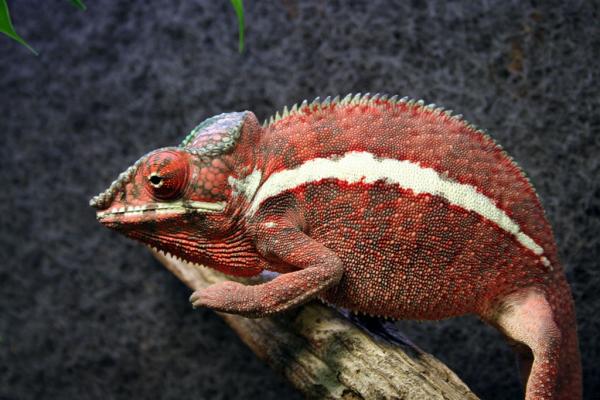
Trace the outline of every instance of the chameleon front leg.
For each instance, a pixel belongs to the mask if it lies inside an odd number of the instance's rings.
[[[343,272],[342,262],[334,252],[308,236],[296,226],[288,221],[279,219],[259,223],[256,232],[256,245],[259,252],[269,260],[290,265],[299,270],[280,275],[271,281],[259,285],[249,286],[230,281],[219,283],[193,293],[190,299],[194,306],[204,306],[219,311],[256,318],[285,311],[308,301],[321,292],[333,286],[339,282]]]

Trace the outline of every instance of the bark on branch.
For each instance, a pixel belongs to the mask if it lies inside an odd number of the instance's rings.
[[[478,399],[448,367],[434,357],[408,343],[400,345],[370,335],[334,310],[314,302],[287,313],[263,319],[249,319],[235,315],[218,313],[256,354],[287,379],[308,398],[334,399]],[[190,288],[195,290],[231,278],[207,268],[196,268],[168,257],[155,253],[160,262]]]

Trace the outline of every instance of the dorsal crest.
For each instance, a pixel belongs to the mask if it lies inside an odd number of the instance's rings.
[[[180,146],[190,153],[200,156],[207,156],[214,157],[226,153],[234,147],[240,137],[244,121],[248,113],[247,111],[239,112],[224,113],[206,119],[192,130],[183,141]]]
[[[391,96],[386,95],[365,93],[365,94],[358,93],[356,94],[349,94],[342,98],[339,95],[334,98],[328,97],[322,100],[318,96],[311,102],[304,100],[300,105],[296,104],[289,108],[286,105],[281,112],[277,112],[272,116],[263,122],[263,127],[268,127],[290,116],[301,114],[309,115],[314,112],[328,108],[362,105],[377,106],[387,105],[394,106],[404,105],[411,108],[417,108],[421,110],[432,112],[441,116],[463,122],[468,128],[484,133],[482,130],[463,120],[461,114],[454,114],[453,111],[440,107],[435,104],[427,104],[422,100],[415,100],[408,97],[399,98],[397,95]]]

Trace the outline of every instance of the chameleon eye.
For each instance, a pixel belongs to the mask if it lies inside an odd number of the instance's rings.
[[[144,174],[147,182],[146,188],[150,195],[155,198],[161,200],[174,200],[182,196],[187,186],[189,179],[189,161],[184,153],[166,150],[152,155],[148,158]]]
[[[164,182],[164,181],[163,177],[160,176],[155,173],[151,173],[149,177],[148,178],[149,183],[155,188],[160,188]]]

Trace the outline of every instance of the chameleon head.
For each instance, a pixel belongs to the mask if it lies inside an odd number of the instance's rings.
[[[91,199],[90,205],[97,209],[97,218],[101,223],[130,237],[189,261],[212,266],[210,248],[213,243],[226,241],[228,236],[239,236],[234,216],[235,207],[231,206],[232,189],[228,181],[233,174],[236,162],[235,155],[246,150],[246,144],[240,149],[240,142],[249,140],[260,128],[254,115],[248,112],[222,114],[208,119],[196,127],[178,147],[167,147],[150,152],[142,157],[120,175],[107,190]]]
[[[115,180],[107,190],[90,201],[90,205],[97,209],[97,219],[104,225],[149,245],[169,252],[192,262],[203,262],[198,246],[205,240],[209,240],[211,236],[216,235],[226,226],[224,212],[230,192],[227,182],[229,169],[221,158],[198,157],[182,148],[173,147],[156,150],[142,157]]]

